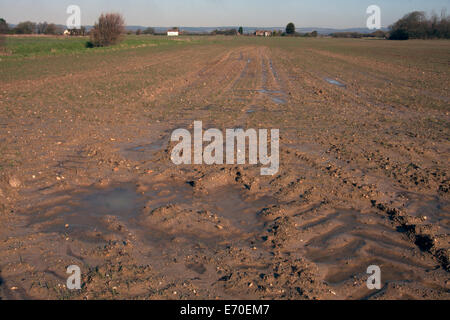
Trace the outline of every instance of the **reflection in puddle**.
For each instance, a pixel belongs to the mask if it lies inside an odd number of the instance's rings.
[[[263,89],[265,88],[257,90],[255,91],[257,92],[267,94],[285,94],[281,91],[277,90],[273,90]]]
[[[128,217],[134,213],[140,198],[138,194],[135,192],[134,187],[128,186],[123,186],[107,190],[101,190],[88,194],[79,196],[76,200],[80,205],[80,209],[91,215],[99,216],[108,215],[114,215],[122,217]]]
[[[68,194],[69,198],[61,201],[60,194],[53,195],[56,199],[54,203],[48,203],[43,207],[37,209],[30,219],[30,225],[44,232],[56,232],[69,235],[73,238],[89,240],[88,233],[95,232],[96,237],[113,232],[120,234],[123,227],[130,228],[153,242],[170,239],[171,234],[194,241],[200,233],[207,233],[208,223],[219,224],[221,220],[225,225],[232,226],[234,232],[248,234],[261,228],[263,221],[259,219],[257,212],[274,202],[272,198],[249,196],[239,186],[230,185],[198,193],[192,186],[184,181],[177,182],[173,181],[169,183],[163,182],[144,184],[140,183],[136,184],[130,183],[105,189],[99,189],[94,187]],[[158,223],[143,224],[145,217],[152,217],[151,212],[168,206],[175,209],[168,211]],[[167,219],[173,219],[177,222],[174,233],[168,231],[164,224]],[[191,230],[198,230],[202,232],[190,234],[185,232],[185,226],[191,224]],[[195,220],[201,212],[207,212],[206,220],[199,221]],[[210,238],[220,238],[223,232],[216,234],[209,234]],[[214,193],[214,197],[209,196]]]
[[[204,254],[206,250],[216,250],[233,244],[244,243],[248,246],[249,239],[253,240],[256,232],[263,229],[264,221],[256,214],[264,208],[273,205],[274,200],[246,192],[241,185],[232,183],[222,186],[195,188],[196,183],[190,183],[185,180],[178,179],[147,177],[145,181],[125,183],[105,188],[89,187],[82,190],[58,192],[48,196],[43,204],[28,215],[31,231],[48,234],[64,250],[70,259],[78,259],[89,265],[97,265],[103,257],[109,262],[110,251],[106,250],[109,244],[119,249],[117,254],[127,256],[131,252],[141,264],[150,266],[166,277],[173,279],[181,278],[185,280],[187,274],[196,278],[196,286],[209,289],[217,280],[216,269],[208,266],[208,261],[195,258]],[[100,250],[101,255],[89,255],[90,250],[83,250],[88,245],[93,245]],[[72,249],[82,253],[78,256],[73,253]],[[191,259],[184,259],[187,255],[191,255]]]
[[[279,90],[271,90],[267,89],[268,85],[268,72],[266,64],[264,60],[262,60],[262,89],[257,90],[255,91],[269,96],[274,103],[279,104],[286,104],[287,100],[285,99],[286,95],[285,91]],[[273,61],[269,59],[268,63],[269,63],[270,70],[277,82],[279,83],[279,78],[278,74],[273,65]]]
[[[269,65],[272,72],[275,78],[275,79],[279,80],[278,72],[275,69],[273,63],[271,59],[269,59]]]
[[[89,188],[81,192],[74,192],[69,199],[62,202],[58,202],[39,209],[38,213],[32,215],[30,225],[41,227],[48,232],[75,233],[98,230],[104,230],[108,227],[102,221],[103,217],[111,216],[116,217],[120,220],[126,220],[138,214],[140,209],[144,205],[143,198],[136,191],[135,184],[126,184],[118,187],[112,187],[107,189]],[[60,194],[56,194],[55,197],[59,198]],[[66,226],[70,226],[69,231]]]
[[[285,104],[286,102],[284,99],[276,97],[272,97],[272,101],[273,101],[277,104]]]
[[[252,114],[258,112],[263,112],[267,111],[265,109],[260,107],[256,105],[252,105],[246,112],[248,114]]]
[[[336,80],[329,78],[325,78],[325,82],[326,81],[331,84],[344,88],[346,88],[346,85]]]
[[[162,139],[153,143],[146,144],[142,144],[131,146],[127,146],[123,149],[121,151],[122,156],[133,161],[143,161],[150,160],[153,155],[157,152],[165,147],[168,143],[168,139]]]
[[[408,198],[408,201],[405,206],[405,211],[410,215],[415,217],[422,218],[426,217],[427,223],[432,223],[433,225],[437,225],[441,228],[441,232],[446,233],[450,233],[450,202],[440,198],[423,194],[408,192],[402,192],[404,197]]]
[[[286,104],[286,100],[277,96],[285,96],[285,94],[283,91],[275,90],[269,90],[265,88],[261,89],[255,91],[270,96],[271,100],[277,104]]]

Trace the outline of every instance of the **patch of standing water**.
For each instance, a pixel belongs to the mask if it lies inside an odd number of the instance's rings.
[[[65,234],[73,238],[98,241],[90,233],[101,234],[109,234],[123,224],[136,230],[141,229],[144,234],[146,230],[139,226],[140,216],[145,208],[152,210],[170,205],[179,205],[185,208],[190,208],[196,212],[200,210],[207,210],[217,215],[244,232],[253,232],[262,226],[257,214],[262,208],[274,203],[274,199],[263,197],[247,196],[240,188],[233,185],[226,186],[211,190],[217,196],[211,197],[209,192],[196,194],[191,186],[184,182],[158,182],[160,183],[141,184],[129,183],[103,188],[92,187],[79,191],[59,193],[53,195],[55,201],[47,200],[45,205],[39,208],[30,216],[29,225],[36,228],[41,232],[58,233]],[[62,195],[66,197],[61,201]],[[158,231],[158,226],[153,227]]]
[[[120,151],[124,157],[133,161],[144,161],[148,160],[157,152],[165,147],[168,142],[168,138],[166,139],[162,139],[158,141],[152,143],[146,144],[141,144],[132,146],[128,145]]]
[[[272,60],[269,60],[269,65],[272,72],[274,76],[277,80],[279,79],[278,74],[273,65],[273,64]]]
[[[103,219],[106,217],[115,217],[120,220],[125,221],[137,215],[145,204],[142,196],[136,192],[136,186],[131,183],[104,189],[93,187],[82,191],[69,194],[70,198],[63,201],[57,200],[53,203],[47,203],[45,207],[38,209],[36,213],[31,216],[30,222],[30,226],[34,226],[46,232],[54,232],[67,233],[82,236],[83,232],[104,230],[108,228]],[[55,199],[59,199],[60,194],[55,194]]]
[[[268,94],[284,94],[284,92],[277,90],[270,90],[263,88],[264,89],[256,90],[256,91],[261,93]]]
[[[255,91],[257,92],[268,95],[271,99],[271,100],[277,104],[286,104],[286,100],[280,97],[274,96],[276,95],[280,95],[285,96],[285,94],[283,91],[275,90],[269,90],[265,88],[261,89]]]
[[[331,84],[344,88],[348,87],[344,84],[336,80],[329,78],[325,78],[325,82],[326,81]]]
[[[426,217],[427,223],[431,223],[434,225],[438,225],[443,233],[450,233],[450,202],[436,197],[420,194],[408,192],[403,193],[408,198],[408,202],[405,205],[405,211],[410,215],[416,217]]]
[[[257,213],[264,208],[276,201],[269,197],[256,198],[243,196],[242,190],[234,186],[227,186],[225,187],[221,187],[214,191],[215,197],[213,201],[203,201],[206,208],[216,213],[221,217],[228,220],[238,228],[246,232],[252,232],[258,229],[262,221],[258,218]]]
[[[256,105],[251,105],[249,109],[245,112],[248,114],[253,114],[259,112],[265,112],[265,109]]]
[[[140,198],[132,186],[123,186],[105,190],[100,190],[87,194],[79,196],[80,209],[91,215],[97,216],[110,215],[114,215],[126,218],[134,214],[139,202]]]
[[[275,102],[277,104],[285,104],[286,102],[284,99],[276,97],[271,97],[273,102]]]

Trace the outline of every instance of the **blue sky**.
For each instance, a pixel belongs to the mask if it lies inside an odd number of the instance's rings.
[[[365,27],[367,18],[366,9],[369,5],[376,4],[382,8],[382,26],[388,26],[408,12],[418,10],[430,13],[434,10],[439,14],[443,8],[448,9],[450,0],[306,0],[155,0],[0,0],[0,16],[6,19],[10,23],[28,20],[39,22],[46,21],[64,24],[67,18],[66,9],[68,5],[75,4],[80,6],[82,11],[82,25],[92,25],[101,12],[118,12],[123,14],[128,25],[159,26],[165,27],[178,26],[230,26],[269,27],[284,26],[291,21],[295,23],[297,27],[327,27],[336,28]]]

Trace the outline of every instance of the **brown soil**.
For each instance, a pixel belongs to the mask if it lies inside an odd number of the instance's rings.
[[[407,65],[328,51],[324,48],[283,47],[240,42],[191,46],[160,52],[145,48],[100,62],[93,61],[91,68],[66,75],[36,76],[2,83],[0,91],[0,139],[2,147],[0,193],[0,299],[422,299],[449,299],[450,208],[448,170],[449,151],[448,64],[436,75],[422,64],[410,69]],[[202,120],[205,127],[281,129],[281,170],[275,177],[262,177],[258,166],[174,166],[170,160],[170,134],[176,128],[192,128],[194,120]],[[80,265],[83,275],[83,290],[72,291],[65,289],[67,265]],[[374,264],[381,267],[383,288],[377,291],[367,290],[367,267]],[[85,65],[87,57],[78,56],[70,63]],[[325,78],[337,80],[342,86],[327,82]]]

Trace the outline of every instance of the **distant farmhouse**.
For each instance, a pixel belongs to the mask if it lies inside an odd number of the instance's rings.
[[[172,37],[176,37],[180,35],[180,32],[178,28],[172,28],[174,29],[169,29],[167,32],[167,36]]]
[[[88,34],[86,27],[83,26],[79,29],[66,29],[63,33],[64,36],[84,36]]]
[[[267,37],[271,37],[272,35],[272,31],[261,30],[257,30],[256,32],[255,30],[255,36]]]

